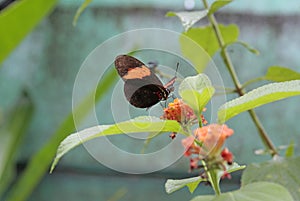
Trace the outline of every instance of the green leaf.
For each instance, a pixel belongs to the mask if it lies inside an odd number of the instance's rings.
[[[300,80],[296,80],[290,81],[285,82],[268,84],[253,90],[240,97],[230,101],[226,103],[219,108],[218,115],[218,119],[220,123],[225,122],[231,118],[243,112],[260,106],[265,104],[293,96],[300,95]]]
[[[221,179],[224,174],[224,170],[219,169],[215,169],[211,171],[206,172],[208,173],[209,181],[215,192],[220,190],[219,184]],[[246,166],[244,165],[240,166],[239,164],[235,163],[231,164],[233,165],[224,165],[225,169],[226,167],[226,172],[230,174],[230,173],[241,170],[246,168]]]
[[[239,165],[239,164],[235,162],[231,165],[225,165],[225,166],[227,173],[231,173],[241,170],[245,169],[247,167],[244,165]],[[221,171],[220,170],[218,174],[219,180],[223,175],[224,171],[222,170]]]
[[[49,166],[55,156],[56,150],[60,143],[67,135],[75,130],[73,115],[76,116],[77,123],[81,122],[86,117],[93,105],[92,102],[96,102],[102,99],[115,81],[116,81],[118,77],[115,69],[111,69],[108,73],[98,84],[96,94],[92,93],[88,96],[75,108],[74,113],[70,113],[62,123],[58,129],[52,134],[52,136],[38,152],[33,155],[28,164],[25,170],[16,183],[11,189],[12,189],[8,194],[6,201],[21,201],[26,200],[35,187],[39,182],[42,178],[45,173],[49,170]]]
[[[293,201],[292,197],[289,193],[287,189],[280,185],[274,183],[266,182],[257,182],[242,187],[241,189],[235,191],[224,193],[218,196],[198,196],[192,199],[191,201],[284,201]]]
[[[167,17],[171,17],[176,16],[180,19],[183,27],[184,27],[185,31],[187,31],[197,22],[206,16],[208,12],[207,10],[201,10],[203,11],[199,11],[181,12],[168,12],[166,15]]]
[[[172,193],[186,186],[187,186],[191,194],[192,193],[193,193],[199,184],[204,181],[206,181],[208,180],[203,178],[199,176],[197,177],[195,177],[183,179],[168,179],[166,183],[165,184],[165,189],[167,193]],[[226,166],[226,171],[229,173],[231,173],[245,168],[245,166],[241,166],[236,163],[232,164],[234,165]],[[218,171],[213,174],[213,176],[217,183],[218,182],[219,182],[224,172],[223,169],[222,171]]]
[[[74,27],[75,26],[76,26],[78,19],[79,18],[81,14],[92,1],[93,0],[85,0],[77,10],[72,23]]]
[[[198,177],[194,177],[185,179],[175,179],[177,180],[172,179],[168,179],[166,183],[165,184],[165,189],[168,194],[172,193],[186,186],[187,186],[191,194],[192,193],[193,193],[195,189],[196,189],[200,182],[207,181],[207,180],[199,176],[196,176]]]
[[[207,65],[211,60],[211,58],[220,48],[218,41],[211,26],[204,26],[206,27],[191,28],[186,32],[181,35],[179,40],[180,40],[181,49],[183,54],[193,65],[197,71],[199,73],[203,72]],[[219,23],[219,28],[225,43],[225,44],[230,43],[237,41],[239,34],[239,30],[237,26],[232,24],[232,25],[225,26]]]
[[[14,178],[15,174],[15,162],[23,136],[30,122],[33,111],[33,104],[31,100],[27,95],[28,94],[23,94],[16,105],[13,111],[7,116],[5,120],[5,124],[1,127],[0,132],[0,145],[1,143],[0,150],[0,196],[7,188],[11,183]]]
[[[212,56],[220,49],[218,41],[211,26],[207,26],[203,27],[195,28],[188,29],[190,30],[182,35],[184,35],[190,38],[203,48],[204,48],[209,55]],[[237,26],[233,24],[227,26],[220,24],[219,23],[219,28],[224,40],[225,44],[237,41],[239,34],[239,30]],[[184,46],[184,43],[180,45]]]
[[[286,150],[285,155],[287,158],[294,156],[294,152],[295,144],[293,140],[292,140],[290,144],[289,145]]]
[[[152,132],[174,132],[185,133],[181,128],[180,124],[176,121],[172,120],[162,120],[156,117],[144,116],[146,117],[138,117],[134,119],[127,121],[118,123],[111,125],[101,125],[88,128],[70,135],[61,142],[57,150],[57,153],[53,163],[52,164],[50,172],[52,172],[55,166],[58,162],[61,157],[69,151],[75,147],[85,142],[102,136],[106,136],[120,134],[129,133]]]
[[[213,95],[215,90],[212,85],[210,79],[204,74],[199,74],[195,76],[186,77],[181,83],[179,87],[179,93],[182,98],[184,101],[186,103],[193,109],[195,113],[200,114],[201,114],[203,109],[209,101]]]
[[[254,164],[248,165],[242,176],[242,186],[244,186],[254,182],[263,181],[273,182],[280,184],[288,189],[294,200],[300,200],[300,193],[299,189],[300,183],[300,156],[295,158],[277,158],[273,160],[259,164]]]
[[[45,1],[35,0],[27,0],[25,1],[16,1],[11,4],[6,8],[0,12],[0,25],[1,29],[0,34],[0,63],[9,55],[25,37],[48,13],[52,11],[58,0],[49,0]]]
[[[265,79],[268,80],[278,82],[288,81],[293,80],[299,80],[300,78],[300,73],[297,72],[285,67],[277,66],[272,66],[270,67],[269,67],[267,72],[265,76]]]
[[[215,194],[219,194],[221,193],[220,186],[220,177],[221,179],[220,175],[218,178],[218,173],[220,173],[221,171],[213,169],[214,170],[207,170],[207,167],[205,170],[207,173],[208,179],[215,193]],[[223,174],[223,170],[222,172],[221,175]]]
[[[208,14],[209,15],[214,13],[221,8],[232,2],[232,0],[218,0],[214,2],[213,3],[210,7]]]

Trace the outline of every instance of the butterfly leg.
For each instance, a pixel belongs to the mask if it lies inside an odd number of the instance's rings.
[[[163,110],[166,106],[166,104],[164,104],[161,102],[160,101],[160,105],[162,108]],[[166,102],[166,101],[165,100],[165,102]]]

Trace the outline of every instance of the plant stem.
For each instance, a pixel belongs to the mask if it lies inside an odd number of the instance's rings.
[[[265,77],[263,76],[261,77],[259,77],[249,80],[242,85],[241,88],[243,89],[247,87],[249,85],[256,82],[260,81],[265,80]]]
[[[226,48],[224,48],[225,44],[225,43],[220,30],[217,22],[213,14],[209,14],[211,15],[208,15],[208,18],[216,36],[220,47],[221,49],[221,55],[224,62],[229,72],[235,86],[236,90],[236,92],[240,95],[238,96],[242,96],[246,93],[245,92],[238,78],[234,68],[231,60],[226,50]],[[269,137],[268,136],[254,110],[250,110],[248,111],[253,121],[257,128],[262,141],[267,148],[267,149],[271,150],[271,155],[273,156],[278,155],[276,148]],[[206,9],[209,9],[209,4],[208,6],[207,0],[202,0],[203,3]]]
[[[204,127],[203,126],[201,115],[203,113],[198,114],[200,115],[196,115],[199,117],[198,122],[199,129],[200,128]]]
[[[204,160],[200,161],[202,162],[204,169],[208,177],[208,181],[209,181],[214,191],[217,196],[221,195],[221,192],[219,182],[219,178],[218,180],[217,175],[215,171],[216,170],[210,170],[208,169],[205,161]]]

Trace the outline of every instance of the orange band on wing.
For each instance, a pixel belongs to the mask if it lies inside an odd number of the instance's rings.
[[[151,72],[149,68],[143,65],[144,66],[132,68],[128,69],[128,70],[127,74],[123,76],[123,79],[141,79],[143,78],[151,75]]]

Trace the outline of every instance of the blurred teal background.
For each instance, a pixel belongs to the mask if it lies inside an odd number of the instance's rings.
[[[177,18],[166,18],[165,13],[171,10],[184,10],[183,0],[153,1],[108,0],[100,1],[94,0],[80,16],[76,28],[71,25],[77,9],[82,2],[67,0],[61,0],[55,7],[12,52],[1,65],[0,72],[0,125],[4,127],[9,121],[11,114],[20,117],[18,108],[25,97],[28,104],[28,115],[23,118],[29,122],[23,135],[16,148],[16,159],[14,164],[17,171],[15,182],[21,176],[30,158],[44,146],[72,110],[72,90],[76,75],[82,63],[91,51],[107,39],[128,30],[151,27],[168,29],[179,32],[184,31]],[[161,171],[145,175],[131,175],[115,172],[95,161],[81,145],[69,153],[61,160],[53,174],[46,174],[38,184],[28,199],[32,201],[49,200],[182,200],[188,200],[197,194],[213,193],[208,186],[201,185],[192,196],[186,189],[167,195],[164,190],[164,183],[167,178],[180,178],[189,176],[187,159],[181,159],[171,166]],[[300,4],[298,0],[283,1],[279,0],[240,0],[233,2],[216,14],[217,21],[225,24],[236,23],[240,28],[240,39],[247,42],[260,51],[260,56],[253,55],[239,45],[231,46],[229,52],[242,82],[265,74],[267,67],[274,65],[285,66],[300,72],[300,28]],[[256,110],[263,124],[276,145],[288,145],[293,139],[296,145],[300,144],[298,118],[300,112],[299,97],[289,99],[266,105]],[[267,156],[255,156],[253,150],[263,148],[255,128],[247,112],[232,119],[228,123],[235,131],[235,135],[228,140],[228,145],[235,156],[235,160],[242,164],[262,161],[268,158]],[[97,105],[98,112],[108,115],[99,115],[100,123],[111,124],[112,120],[109,109],[110,97],[106,96]],[[214,60],[220,71],[226,86],[233,86],[219,56],[215,56]],[[231,180],[223,181],[222,190],[238,188],[240,174],[236,173]],[[14,20],[20,27],[31,16]],[[1,140],[0,147],[4,148],[6,141]],[[0,32],[4,33],[8,30],[0,26]],[[104,153],[113,160],[114,156],[109,153]],[[196,3],[196,8],[201,8],[200,1]],[[300,149],[296,146],[296,155]],[[153,58],[159,62],[161,58]],[[24,97],[24,90],[28,94]]]

